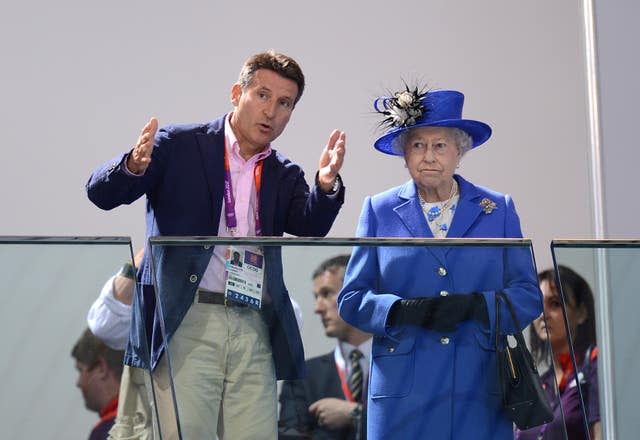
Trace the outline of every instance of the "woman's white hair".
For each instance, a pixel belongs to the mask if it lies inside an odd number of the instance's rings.
[[[440,127],[449,129],[453,137],[461,157],[470,150],[473,140],[469,134],[463,130],[455,127]],[[402,156],[404,155],[404,148],[411,132],[415,129],[421,127],[416,127],[405,131],[399,134],[392,142],[392,147],[395,154]]]

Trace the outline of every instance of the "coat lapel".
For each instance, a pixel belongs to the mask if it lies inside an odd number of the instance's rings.
[[[458,182],[460,190],[460,196],[456,210],[447,237],[463,237],[476,220],[483,210],[479,203],[480,201],[480,194],[475,186],[464,179],[460,176],[456,175],[455,177]]]
[[[418,199],[415,185],[413,181],[409,181],[401,187],[398,193],[399,203],[394,210],[410,233],[412,237],[433,238],[433,234],[428,226]],[[432,253],[438,260],[441,264],[445,264],[444,248],[429,246],[425,248]]]
[[[396,213],[400,218],[410,233],[412,237],[423,237],[434,238],[426,222],[417,196],[415,185],[412,180],[400,187],[398,194],[399,202],[394,209]]]

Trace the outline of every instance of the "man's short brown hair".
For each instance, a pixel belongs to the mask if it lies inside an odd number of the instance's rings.
[[[305,80],[304,75],[299,65],[293,58],[270,49],[269,51],[253,55],[245,61],[240,73],[238,81],[243,91],[247,89],[251,84],[256,71],[263,69],[267,69],[295,82],[298,88],[298,92],[294,104],[298,102],[303,93],[305,85]]]
[[[108,366],[118,378],[122,376],[123,366],[124,351],[112,349],[105,345],[103,341],[96,336],[87,328],[86,328],[82,335],[75,344],[70,354],[76,361],[86,365],[87,367],[92,368],[97,364],[100,358],[104,359]]]

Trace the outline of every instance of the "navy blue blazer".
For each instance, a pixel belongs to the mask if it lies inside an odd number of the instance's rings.
[[[152,236],[216,236],[223,205],[224,165],[224,115],[210,123],[166,126],[157,132],[150,164],[143,176],[133,176],[125,172],[124,165],[128,152],[120,155],[94,171],[86,186],[89,199],[100,208],[108,210],[123,204],[129,204],[146,194],[146,239]],[[213,247],[153,247],[153,258],[156,268],[159,305],[154,294],[149,248],[145,254],[138,276],[144,288],[134,297],[132,325],[125,363],[137,367],[155,367],[164,349],[163,334],[169,339],[176,330],[194,299],[195,293],[213,252]],[[264,236],[280,236],[284,233],[300,236],[326,236],[344,200],[344,186],[336,196],[329,197],[314,186],[310,191],[300,167],[274,150],[264,161],[259,207],[262,231]],[[294,379],[304,375],[304,355],[299,332],[283,279],[280,248],[268,246],[265,250],[266,280],[273,303],[262,312],[269,327],[277,379]],[[159,313],[165,322],[160,322]]]

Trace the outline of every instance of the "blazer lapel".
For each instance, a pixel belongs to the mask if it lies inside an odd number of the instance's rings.
[[[278,171],[276,155],[274,150],[268,157],[264,159],[262,174],[261,190],[259,196],[260,204],[259,211],[262,235],[267,236],[274,235],[274,214],[278,191],[277,192]]]
[[[398,193],[399,204],[393,209],[400,218],[411,235],[413,237],[433,238],[433,234],[428,226],[418,199],[415,185],[413,181],[409,181],[401,187]],[[445,265],[445,257],[443,248],[428,246],[424,247],[435,256],[441,264]]]
[[[329,382],[330,389],[326,390],[328,395],[336,397],[341,396],[346,399],[346,397],[342,388],[342,385],[337,365],[335,361],[334,352],[324,355],[321,359],[324,366],[322,370]]]
[[[221,201],[223,197],[224,177],[224,158],[225,140],[223,128],[224,126],[224,117],[213,122],[208,128],[207,132],[198,133],[196,136],[201,156],[212,205],[212,220],[218,225],[221,213]]]

